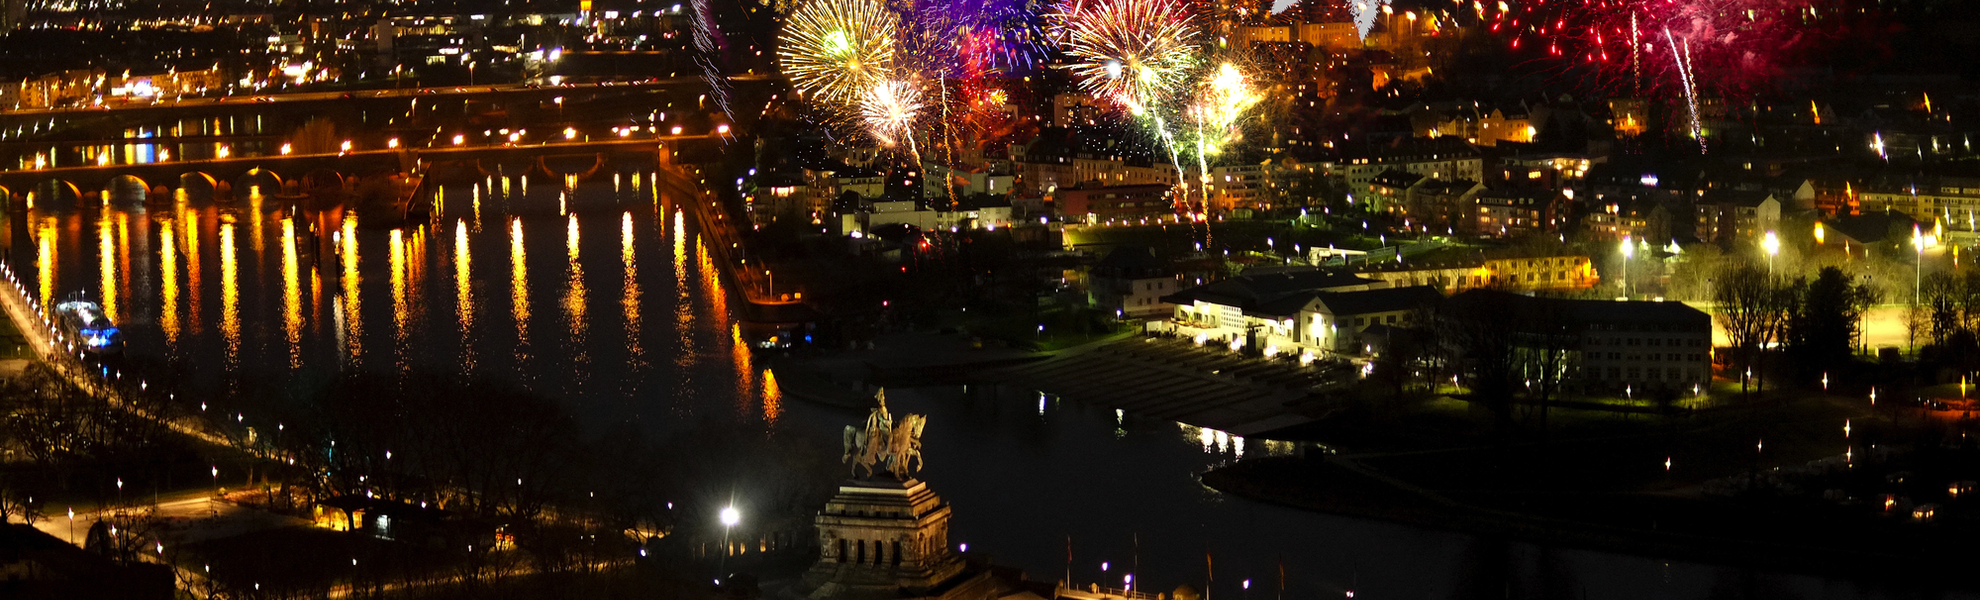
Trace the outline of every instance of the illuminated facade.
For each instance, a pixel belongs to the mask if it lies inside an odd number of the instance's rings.
[[[1487,288],[1521,292],[1586,290],[1598,284],[1600,280],[1588,256],[1568,255],[1524,258],[1504,258],[1454,264],[1420,264],[1385,262],[1364,267],[1356,273],[1359,277],[1383,281],[1394,287],[1421,285],[1434,286],[1449,295],[1471,289]]]

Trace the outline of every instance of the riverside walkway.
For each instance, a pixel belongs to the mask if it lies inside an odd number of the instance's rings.
[[[107,384],[106,378],[85,368],[81,361],[81,354],[73,354],[73,345],[62,339],[46,309],[28,297],[23,282],[8,264],[0,263],[0,275],[5,281],[0,287],[0,312],[4,312],[37,358],[71,381],[76,387],[93,396],[103,398],[111,405],[157,422],[179,433],[213,444],[225,447],[236,447],[234,440],[207,430],[191,420],[169,418],[144,411],[126,402],[119,391]]]

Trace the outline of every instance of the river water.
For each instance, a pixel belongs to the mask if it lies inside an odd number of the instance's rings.
[[[511,177],[442,187],[439,217],[426,227],[375,226],[360,213],[324,222],[323,239],[310,240],[310,220],[289,218],[272,200],[256,196],[226,205],[186,196],[148,208],[118,197],[107,206],[13,216],[8,247],[12,264],[43,303],[80,290],[100,300],[126,333],[131,363],[163,363],[188,379],[181,385],[253,424],[271,419],[257,402],[304,390],[344,369],[440,369],[510,379],[561,400],[581,421],[593,426],[630,419],[659,429],[704,418],[738,418],[829,438],[864,414],[765,395],[762,367],[740,344],[721,281],[690,220],[653,186],[652,172],[623,172],[582,181]],[[1292,451],[1291,447],[1007,391],[999,398],[948,387],[890,392],[893,412],[928,414],[925,480],[955,507],[951,540],[1042,579],[1120,586],[1131,572],[1145,591],[1167,591],[1184,582],[1209,588],[1212,598],[1469,598],[1880,597],[1906,595],[1840,580],[1759,572],[1533,545],[1287,509],[1222,495],[1199,485],[1194,474],[1230,460]]]

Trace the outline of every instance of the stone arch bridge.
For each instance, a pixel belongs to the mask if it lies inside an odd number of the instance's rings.
[[[267,194],[343,186],[351,177],[424,171],[435,164],[450,163],[486,174],[495,172],[494,164],[527,163],[530,171],[541,175],[589,177],[611,161],[627,159],[669,161],[685,148],[694,153],[711,140],[704,136],[675,136],[671,138],[565,143],[534,146],[363,151],[354,153],[243,157],[128,165],[86,166],[0,172],[0,200],[5,200],[9,210],[80,205],[85,200],[117,194],[147,198],[182,189],[207,191],[221,197],[257,186]]]

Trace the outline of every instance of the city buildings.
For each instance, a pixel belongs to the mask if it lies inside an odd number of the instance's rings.
[[[1782,207],[1773,194],[1763,191],[1748,191],[1729,189],[1713,189],[1706,192],[1696,201],[1697,221],[1696,235],[1699,239],[1711,241],[1758,240],[1766,232],[1779,229]]]
[[[1562,383],[1592,393],[1650,394],[1655,393],[1694,395],[1711,382],[1712,324],[1710,315],[1679,302],[1578,300],[1527,296],[1494,290],[1471,290],[1452,297],[1449,301],[1452,306],[1468,306],[1478,313],[1502,315],[1503,322],[1478,326],[1510,330],[1514,353],[1558,353]],[[1465,361],[1496,360],[1490,356],[1470,356]],[[1495,347],[1470,350],[1495,352],[1504,351]]]
[[[1477,149],[1462,138],[1448,138],[1400,140],[1392,144],[1374,145],[1361,145],[1341,151],[1329,166],[1331,172],[1343,178],[1352,194],[1358,197],[1369,194],[1369,187],[1378,174],[1393,170],[1434,178],[1482,180],[1484,159]]]
[[[1481,236],[1512,237],[1555,230],[1566,216],[1565,198],[1558,191],[1521,188],[1489,188],[1478,192],[1475,197],[1476,220],[1467,227]]]
[[[1123,318],[1140,319],[1165,316],[1173,312],[1173,306],[1163,298],[1182,289],[1181,278],[1175,274],[1146,247],[1128,246],[1114,249],[1090,268],[1087,280],[1089,303],[1097,310],[1113,313]]]
[[[1403,262],[1385,262],[1356,266],[1355,274],[1363,278],[1383,281],[1393,287],[1432,286],[1449,295],[1472,289],[1492,289],[1517,292],[1569,292],[1589,289],[1601,282],[1589,257],[1581,255],[1556,255],[1535,257],[1482,259],[1447,263]]]
[[[1094,224],[1113,222],[1137,222],[1148,220],[1174,219],[1175,211],[1174,186],[1163,184],[1127,185],[1061,188],[1051,195],[1051,199],[1057,212],[1068,222]]]
[[[1161,299],[1175,306],[1172,319],[1165,323],[1150,323],[1150,327],[1209,343],[1225,344],[1235,351],[1249,347],[1270,356],[1280,354],[1360,354],[1364,348],[1360,335],[1372,325],[1408,326],[1414,324],[1416,312],[1433,306],[1442,296],[1433,286],[1388,287],[1387,283],[1341,272],[1312,269],[1298,269],[1244,275],[1188,289],[1184,289]]]

